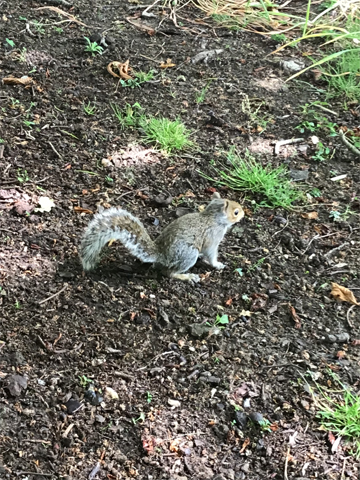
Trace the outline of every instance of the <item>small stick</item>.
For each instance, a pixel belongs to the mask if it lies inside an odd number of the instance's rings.
[[[28,23],[26,23],[26,30],[29,34],[31,36],[35,37],[36,35],[32,32],[31,32],[30,28],[30,24]]]
[[[336,247],[331,250],[326,254],[323,256],[328,259],[335,253],[342,248],[349,245],[349,244],[350,243],[346,242]]]
[[[51,474],[41,473],[25,471],[21,471],[16,473],[17,476],[24,475],[30,475],[46,477],[51,477],[55,476],[55,474]]]
[[[59,295],[67,288],[68,284],[65,284],[63,288],[58,292],[39,302],[39,306],[40,305],[54,298]]]
[[[343,131],[341,130],[339,130],[339,135],[341,140],[346,147],[353,153],[357,156],[360,157],[360,151],[352,144],[347,140]]]
[[[288,462],[290,453],[290,448],[289,446],[287,452],[286,457],[284,471],[284,480],[288,480],[287,470],[288,466]]]
[[[319,108],[323,110],[336,116],[340,115],[339,114],[324,107],[324,106],[317,104],[312,104],[312,106]]]
[[[62,160],[63,160],[63,158],[57,151],[50,141],[48,142],[52,149],[58,157]]]
[[[306,248],[302,254],[304,255],[309,248],[312,243],[314,240],[324,238],[338,234],[338,232],[333,233],[329,234],[323,236],[315,235],[308,244]]]
[[[302,138],[295,138],[297,139],[281,140],[277,142],[276,142],[274,151],[275,153],[275,155],[279,155],[280,151],[280,147],[285,145],[303,142],[305,140]]]
[[[348,310],[347,313],[347,321],[350,328],[353,328],[353,325],[350,319],[350,314],[352,310],[355,306],[356,305],[352,305]]]

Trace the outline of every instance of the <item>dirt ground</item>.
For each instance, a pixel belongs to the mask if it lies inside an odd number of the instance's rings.
[[[153,8],[154,17],[139,17],[144,8],[133,2],[101,2],[77,0],[72,7],[56,2],[1,0],[0,77],[32,77],[31,85],[2,85],[0,93],[0,309],[0,479],[114,479],[179,480],[358,479],[358,465],[344,439],[333,450],[328,432],[320,428],[315,405],[306,382],[332,387],[331,370],[356,393],[359,387],[359,307],[335,302],[330,295],[332,281],[349,288],[360,298],[359,266],[359,162],[337,139],[321,138],[335,153],[323,162],[311,159],[315,151],[308,132],[302,135],[294,128],[302,121],[301,106],[320,99],[324,84],[310,73],[297,82],[283,83],[289,75],[281,69],[281,59],[303,58],[301,50],[286,51],[277,56],[266,56],[278,46],[272,39],[251,32],[220,29],[190,4],[177,8],[177,27],[167,16],[168,10]],[[305,179],[296,184],[305,192],[320,191],[290,212],[257,207],[262,198],[228,191],[222,193],[245,204],[246,218],[228,234],[220,249],[220,258],[228,267],[219,273],[199,263],[192,271],[207,275],[201,284],[191,285],[164,278],[113,243],[95,272],[83,275],[77,252],[82,232],[98,206],[120,205],[140,217],[154,238],[173,218],[208,202],[214,185],[198,173],[211,173],[211,162],[233,146],[259,153],[262,163],[288,166],[294,176],[305,173]],[[147,150],[138,131],[121,129],[110,105],[122,107],[138,102],[148,115],[180,118],[191,131],[197,148],[169,157]],[[135,71],[156,70],[154,79],[138,88],[123,87],[107,71],[108,62],[128,60]],[[330,102],[333,113],[323,112],[329,120],[353,129],[358,124],[358,108],[344,109],[343,99]],[[83,36],[104,34],[107,46],[101,56],[84,53]],[[284,147],[274,156],[274,141],[302,136],[304,142]],[[83,23],[71,22],[54,10],[38,8],[51,5],[74,16]],[[51,211],[37,211],[40,196],[54,201]],[[222,50],[204,61],[193,61],[201,51]],[[217,315],[229,315],[229,323],[219,329],[214,323]],[[87,115],[83,106],[96,105],[94,115]],[[195,101],[208,84],[203,103]],[[160,68],[169,58],[175,67]],[[341,181],[330,180],[339,175],[347,175]],[[333,211],[345,214],[334,220]]]

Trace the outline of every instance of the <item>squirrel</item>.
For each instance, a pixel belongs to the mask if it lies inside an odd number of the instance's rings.
[[[109,241],[118,240],[123,244],[132,255],[146,263],[151,263],[164,274],[175,279],[197,283],[201,280],[198,274],[186,273],[197,261],[201,257],[214,268],[223,269],[225,265],[217,261],[218,247],[230,227],[241,220],[244,216],[244,212],[240,204],[226,199],[221,199],[219,194],[215,192],[210,203],[201,211],[184,215],[175,220],[164,229],[155,241],[151,239],[140,220],[129,212],[117,207],[112,207],[96,214],[87,227],[81,242],[80,251],[80,257],[84,271],[92,270],[97,264],[101,250]]]

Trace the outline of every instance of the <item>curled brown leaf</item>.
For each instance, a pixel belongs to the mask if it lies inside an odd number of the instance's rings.
[[[354,305],[360,305],[357,301],[352,291],[343,286],[341,286],[336,283],[332,283],[332,287],[331,294],[337,301],[344,301],[350,303]]]

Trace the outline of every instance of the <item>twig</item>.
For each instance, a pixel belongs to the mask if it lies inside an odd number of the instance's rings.
[[[311,239],[306,248],[302,253],[303,256],[309,248],[313,241],[316,240],[323,238],[324,238],[338,234],[338,232],[333,233],[322,236],[316,235]]]
[[[30,29],[30,24],[28,23],[26,23],[26,30],[29,34],[29,35],[34,37],[36,36]]]
[[[346,147],[353,153],[357,156],[360,157],[360,151],[352,144],[347,140],[343,131],[341,130],[339,130],[339,135],[341,140]]]
[[[350,314],[352,310],[355,306],[356,305],[352,305],[348,310],[347,313],[347,321],[350,328],[353,328],[353,325],[350,319]]]
[[[287,470],[288,468],[288,463],[290,452],[290,448],[289,446],[287,452],[286,457],[284,471],[284,480],[288,480]]]
[[[147,6],[147,8],[142,12],[142,16],[146,16],[146,13],[158,3],[159,3],[160,0],[155,0],[151,5]]]
[[[272,236],[273,237],[280,233],[287,228],[289,222],[287,218],[285,226],[281,229],[280,230],[275,232]]]
[[[324,257],[328,259],[335,253],[339,250],[340,250],[344,247],[349,245],[349,242],[346,242],[334,248],[324,255]]]
[[[50,141],[48,142],[52,149],[58,157],[62,160],[63,160],[63,158],[57,151]]]
[[[59,295],[67,288],[68,284],[65,284],[63,288],[58,292],[39,302],[39,306],[40,305],[54,298]]]
[[[274,150],[275,155],[279,155],[280,151],[280,147],[285,145],[303,142],[305,140],[302,138],[295,138],[297,139],[281,140],[277,142],[276,142]]]
[[[55,474],[51,474],[41,473],[25,471],[19,471],[21,472],[16,472],[16,476],[25,475],[41,476],[44,477],[51,477],[55,476]]]
[[[339,114],[324,107],[324,106],[317,104],[312,104],[312,106],[319,108],[323,110],[336,116],[340,115]]]
[[[48,9],[53,11],[57,13],[66,17],[73,22],[85,27],[90,28],[89,26],[76,19],[74,16],[64,11],[57,7],[51,6],[48,6],[44,7],[40,7],[35,10],[43,10]]]
[[[342,480],[346,477],[344,475],[346,463],[346,456],[344,459],[343,466],[340,478],[340,480]]]

